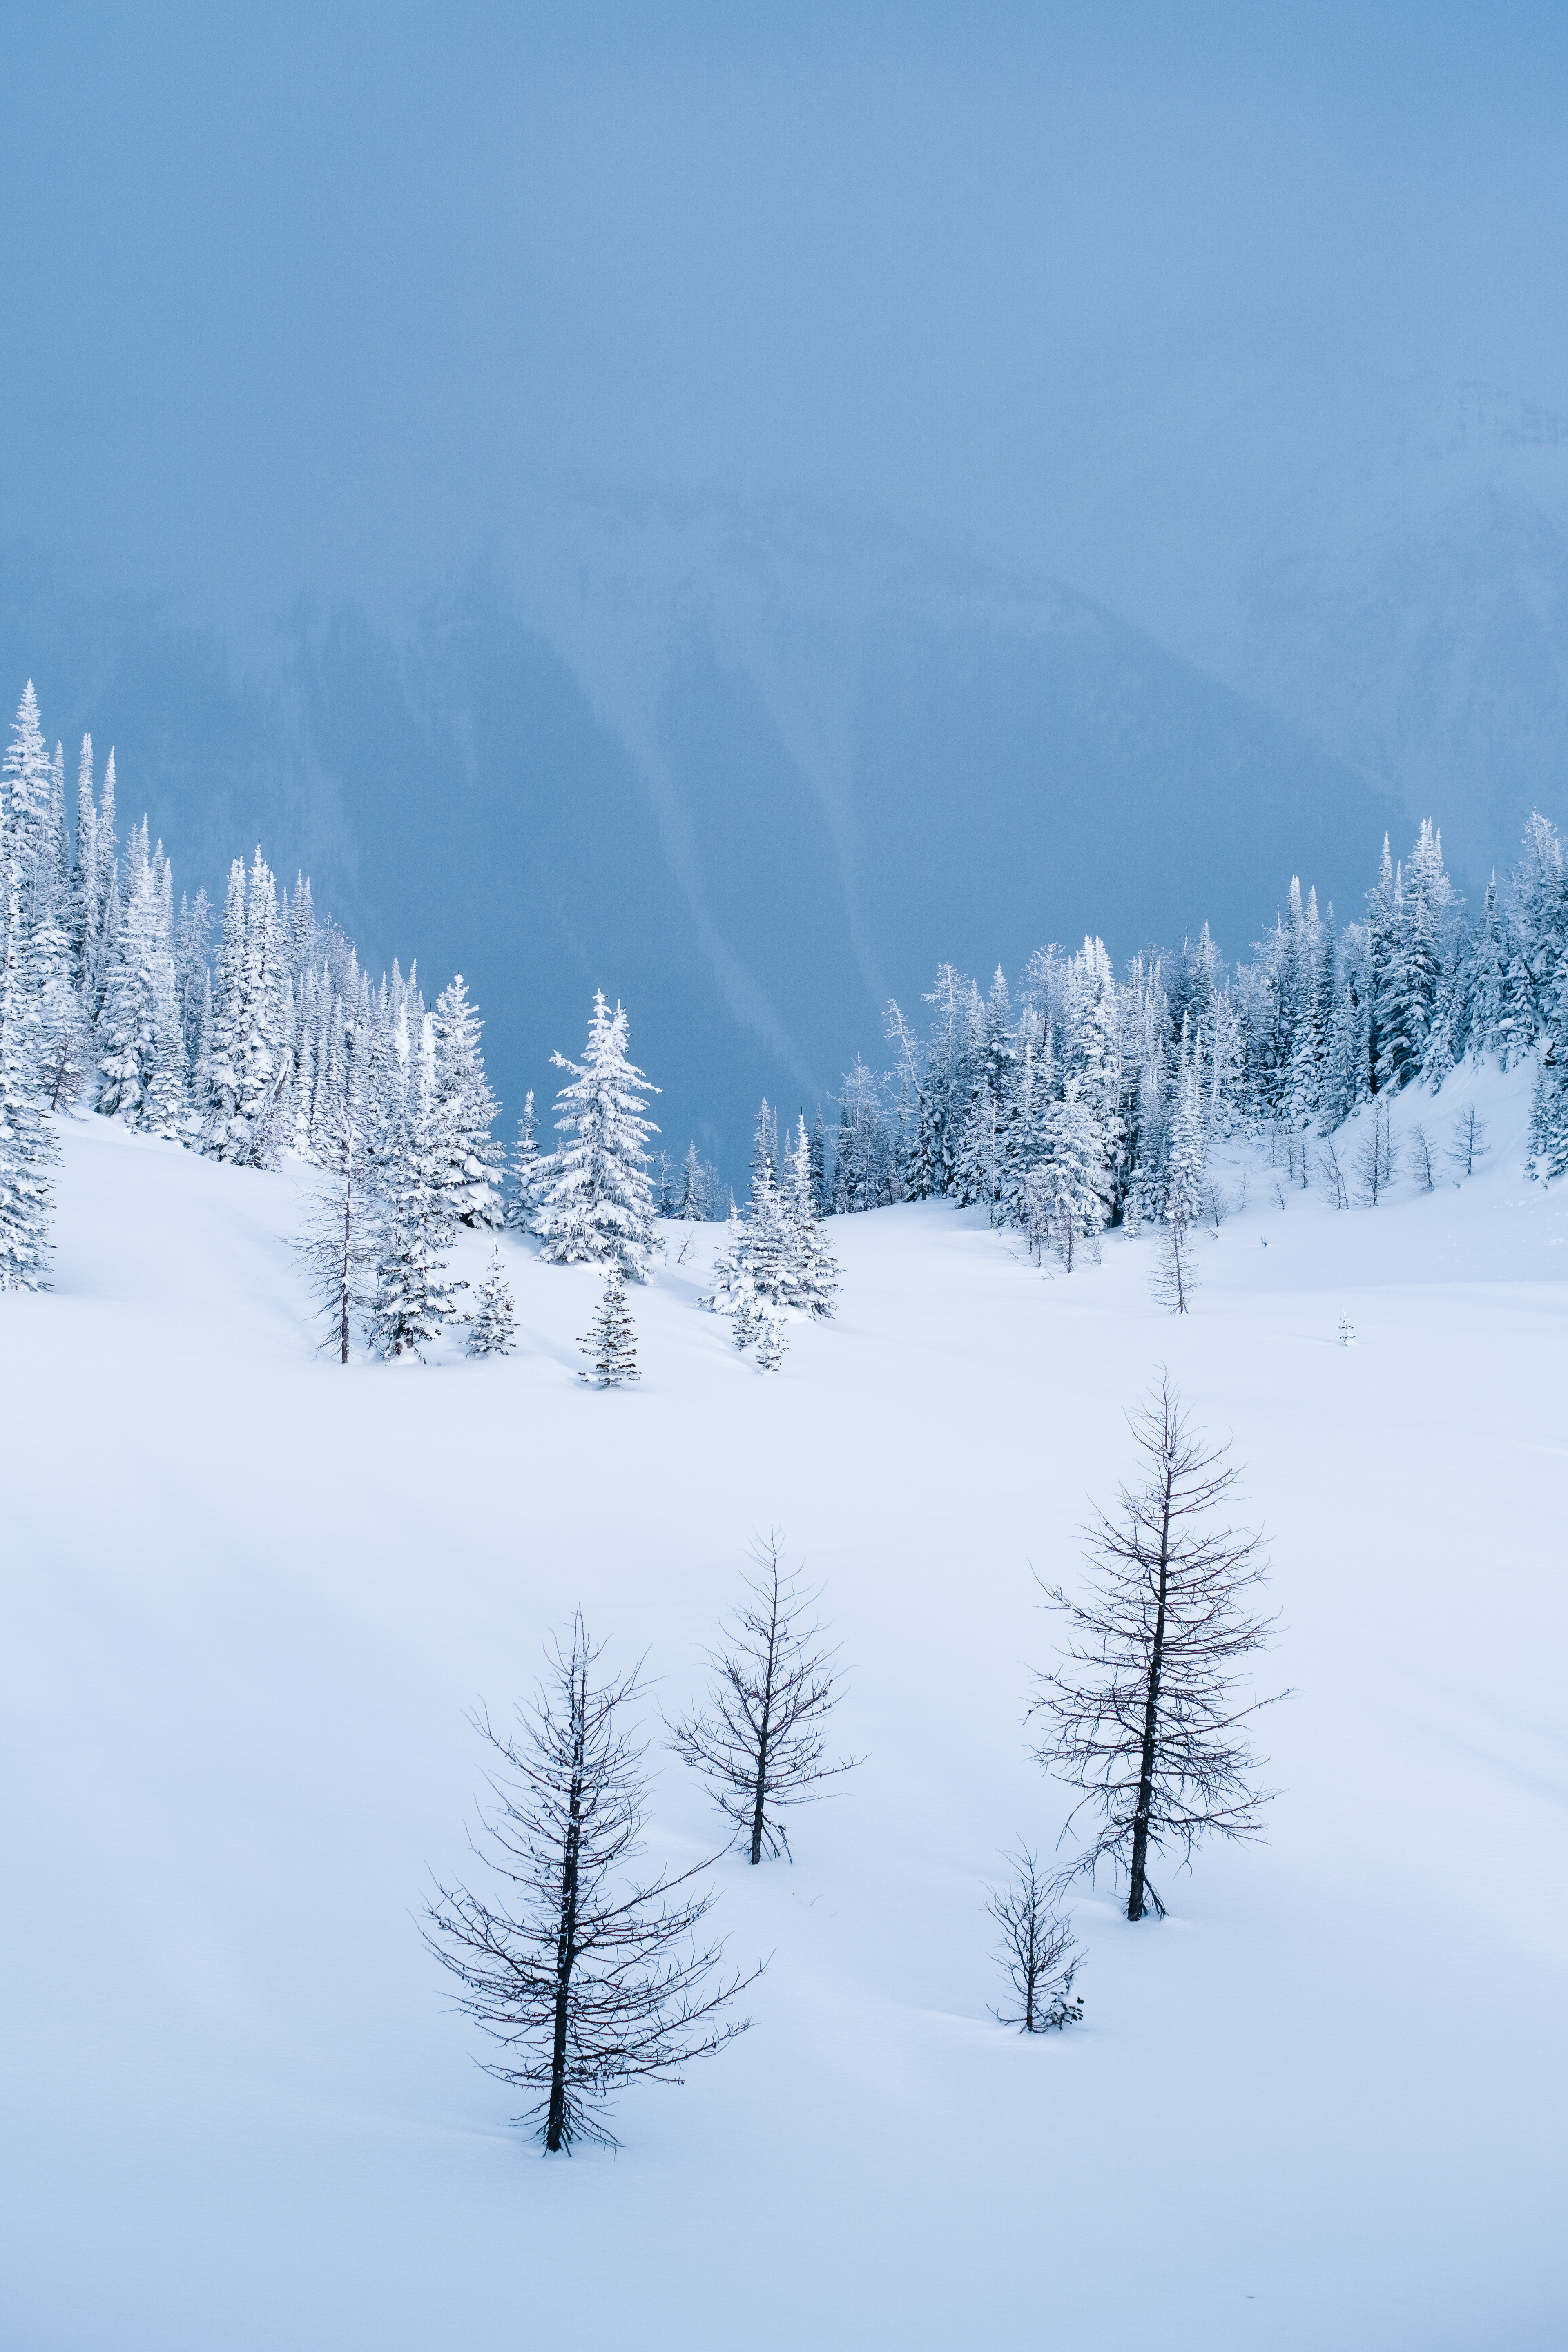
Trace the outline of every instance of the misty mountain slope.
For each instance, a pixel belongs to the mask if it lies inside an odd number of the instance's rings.
[[[149,808],[174,858],[176,887],[218,889],[227,856],[262,843],[282,877],[313,864],[317,907],[339,914],[377,968],[395,953],[435,986],[461,968],[486,1015],[489,1067],[510,1113],[529,1086],[546,1090],[551,1050],[575,1051],[591,989],[625,999],[673,1150],[695,1135],[734,1179],[759,1096],[811,1110],[858,1051],[877,1053],[887,994],[915,998],[940,959],[1016,968],[1036,945],[1101,931],[1118,958],[1209,921],[1227,952],[1245,952],[1300,870],[1327,897],[1360,892],[1393,808],[1302,739],[1091,606],[964,549],[868,520],[587,499],[542,507],[526,552],[431,589],[394,624],[351,606],[288,622],[268,670],[226,661],[215,637],[142,612],[99,614],[92,706],[32,660],[50,730],[117,743],[122,810]],[[26,661],[26,614],[14,604],[5,631],[14,662]],[[57,662],[81,614],[37,625]]]
[[[4,1591],[6,1883],[26,1895],[4,1954],[5,2114],[0,2297],[6,2338],[37,2352],[397,2352],[477,2333],[711,2352],[1047,2340],[1123,2352],[1158,2334],[1180,2352],[1431,2352],[1495,2342],[1539,2352],[1560,2338],[1554,2083],[1563,2061],[1561,1386],[1568,1202],[1521,1177],[1529,1074],[1466,1073],[1494,1146],[1473,1181],[1340,1215],[1235,1149],[1220,1173],[1250,1203],[1201,1245],[1194,1312],[1175,1320],[1150,1299],[1151,1242],[1108,1235],[1100,1265],[1053,1276],[977,1215],[928,1204],[832,1222],[846,1283],[835,1323],[792,1326],[783,1370],[763,1380],[695,1303],[713,1234],[677,1231],[653,1283],[633,1292],[644,1386],[604,1396],[575,1377],[597,1283],[507,1242],[523,1345],[508,1361],[340,1368],[322,1359],[286,1238],[300,1213],[296,1175],[244,1173],[88,1119],[65,1127],[56,1292],[5,1299],[9,1549]],[[483,2075],[412,1920],[431,1869],[464,1873],[481,1757],[464,1710],[530,1692],[543,1635],[580,1601],[622,1665],[648,1651],[647,1736],[689,1700],[752,1533],[772,1527],[816,1580],[846,1663],[839,1738],[868,1760],[796,1823],[795,1866],[719,1863],[720,1925],[738,1962],[773,1954],[736,2049],[617,2107],[622,2153],[546,2164],[506,2126],[516,2097]],[[1081,1580],[1079,1527],[1132,1466],[1123,1413],[1163,1362],[1245,1471],[1238,1517],[1267,1531],[1279,1635],[1254,1687],[1294,1693],[1267,1716],[1268,1839],[1164,1874],[1165,1923],[1129,1928],[1107,1884],[1075,1899],[1085,2021],[1035,2046],[995,2024],[984,1891],[1019,1835],[1050,1851],[1066,1802],[1027,1759],[1023,1705],[1057,1638],[1030,1573]],[[668,1761],[655,1787],[651,1853],[697,1862],[715,1834],[701,1791]],[[1457,1086],[1394,1107],[1443,1132]]]

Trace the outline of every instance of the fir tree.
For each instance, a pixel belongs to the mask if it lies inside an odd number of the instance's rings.
[[[499,1108],[485,1075],[479,1045],[481,1025],[477,1010],[469,1002],[462,974],[458,974],[437,999],[433,1017],[437,1067],[434,1122],[447,1167],[443,1181],[456,1221],[470,1228],[496,1230],[504,1223],[500,1187],[503,1154],[490,1132]]]
[[[573,1074],[557,1098],[557,1131],[566,1139],[553,1156],[536,1223],[547,1259],[554,1263],[615,1261],[630,1279],[645,1280],[657,1247],[646,1139],[658,1129],[643,1117],[646,1092],[658,1092],[627,1057],[628,1019],[618,1003],[612,1014],[601,992],[595,995],[584,1059],[581,1066],[555,1054],[554,1064]]]
[[[13,730],[13,741],[0,771],[0,1288],[41,1289],[48,1287],[52,1194],[49,1172],[58,1150],[42,1107],[37,1056],[36,1007],[27,992],[25,881],[40,777],[47,782],[37,704],[29,680]]]
[[[422,1018],[420,1053],[401,1121],[377,1150],[375,1173],[383,1221],[372,1316],[372,1342],[383,1358],[420,1357],[455,1314],[458,1296],[466,1286],[448,1277],[447,1255],[452,1235],[450,1197],[443,1182],[449,1165],[435,1117],[436,1075],[433,1028],[428,1014]]]
[[[516,1332],[516,1314],[514,1301],[499,1248],[492,1247],[484,1282],[479,1293],[477,1309],[469,1323],[466,1350],[470,1359],[510,1354],[514,1350]]]
[[[603,1294],[589,1333],[578,1342],[591,1360],[591,1370],[579,1374],[584,1381],[604,1389],[617,1388],[640,1379],[636,1360],[635,1326],[626,1302],[624,1271],[617,1257],[609,1259]]]

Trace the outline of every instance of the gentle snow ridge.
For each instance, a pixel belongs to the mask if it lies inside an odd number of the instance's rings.
[[[504,1239],[522,1351],[509,1360],[340,1367],[323,1356],[287,1241],[308,1173],[233,1170],[90,1118],[64,1125],[55,1293],[6,1297],[8,1831],[5,2339],[32,2352],[396,2352],[468,2340],[839,2352],[1010,2343],[1393,2352],[1560,2341],[1557,2179],[1563,2003],[1562,1370],[1568,1328],[1568,1193],[1521,1175],[1530,1073],[1465,1072],[1394,1107],[1438,1133],[1473,1094],[1494,1148],[1472,1181],[1339,1214],[1234,1145],[1249,1206],[1200,1244],[1194,1312],[1173,1319],[1150,1296],[1153,1240],[1107,1236],[1100,1266],[1037,1271],[1018,1237],[934,1203],[834,1221],[845,1286],[834,1324],[795,1324],[782,1372],[763,1380],[696,1304],[722,1229],[679,1227],[651,1285],[632,1291],[642,1387],[603,1395],[576,1377],[599,1278]],[[646,1648],[668,1713],[685,1704],[753,1531],[773,1528],[818,1581],[847,1665],[842,1738],[869,1761],[797,1822],[795,1866],[721,1864],[721,1925],[739,1962],[774,1954],[734,2051],[619,2107],[623,2154],[546,2164],[507,2125],[506,2094],[479,2073],[411,1920],[432,1868],[460,1868],[482,1759],[463,1712],[531,1689],[544,1633],[579,1602],[624,1664]],[[1280,1637],[1263,1671],[1298,1694],[1262,1724],[1279,1797],[1264,1847],[1205,1853],[1161,1927],[1128,1927],[1109,1889],[1076,1903],[1085,2022],[1037,2046],[995,2026],[984,1892],[1019,1834],[1050,1848],[1066,1804],[1026,1759],[1027,1672],[1052,1654],[1029,1570],[1074,1579],[1079,1524],[1131,1467],[1123,1412],[1163,1361],[1202,1423],[1234,1433],[1250,1521],[1267,1528]],[[668,1764],[657,1787],[656,1851],[695,1859],[715,1836],[697,1783]],[[464,1240],[455,1270],[478,1286],[491,1244]]]

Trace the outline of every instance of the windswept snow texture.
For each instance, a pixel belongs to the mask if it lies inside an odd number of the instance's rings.
[[[89,1118],[65,1129],[57,1292],[0,1300],[6,1333],[5,2341],[31,2352],[388,2352],[472,2342],[784,2351],[1010,2344],[1317,2352],[1523,2352],[1562,2343],[1563,1428],[1568,1198],[1521,1175],[1527,1078],[1463,1072],[1433,1105],[1413,1089],[1394,1115],[1441,1130],[1469,1092],[1490,1118],[1491,1153],[1471,1182],[1340,1213],[1247,1160],[1248,1207],[1202,1244],[1194,1313],[1173,1319],[1151,1301],[1152,1241],[1109,1238],[1100,1267],[1037,1272],[1015,1239],[936,1204],[837,1221],[846,1288],[835,1324],[795,1327],[782,1372],[763,1380],[694,1304],[718,1232],[679,1230],[653,1286],[634,1295],[643,1387],[605,1396],[576,1377],[598,1282],[507,1243],[523,1349],[510,1360],[342,1368],[319,1357],[288,1234],[299,1183],[220,1167]],[[685,1705],[754,1531],[773,1528],[825,1592],[849,1670],[841,1738],[870,1760],[797,1822],[795,1866],[717,1865],[731,1957],[773,1956],[734,2051],[619,2104],[621,2154],[546,2162],[515,2132],[413,1923],[428,1869],[462,1873],[482,1758],[464,1710],[530,1691],[543,1635],[580,1602],[623,1666],[646,1649],[667,1712]],[[1267,1716],[1272,1838],[1159,1876],[1169,1920],[1129,1928],[1108,1885],[1076,1902],[1085,2023],[1033,2043],[995,2025],[984,1889],[1019,1836],[1051,1848],[1065,1801],[1027,1760],[1021,1711],[1055,1637],[1030,1576],[1079,1577],[1079,1524],[1135,1465],[1122,1414],[1164,1362],[1202,1423],[1234,1433],[1251,1517],[1269,1531],[1279,1638],[1258,1686],[1295,1691]],[[656,1853],[696,1859],[717,1830],[693,1780],[668,1764],[657,1789]]]

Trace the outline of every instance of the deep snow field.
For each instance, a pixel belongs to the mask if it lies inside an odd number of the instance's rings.
[[[1568,1200],[1521,1173],[1530,1074],[1465,1073],[1395,1108],[1439,1132],[1473,1095],[1494,1147],[1472,1181],[1338,1214],[1246,1153],[1249,1207],[1202,1244],[1194,1312],[1173,1319],[1150,1296],[1153,1242],[1108,1236],[1100,1265],[1043,1273],[979,1214],[928,1204],[835,1222],[846,1286],[834,1325],[794,1328],[783,1371],[764,1380],[694,1304],[719,1228],[678,1229],[654,1285],[633,1292],[644,1384],[602,1395],[576,1378],[598,1281],[509,1244],[523,1350],[507,1362],[342,1367],[321,1355],[289,1234],[305,1175],[235,1172],[88,1118],[64,1128],[55,1293],[0,1299],[5,1338],[4,2342],[19,2352],[422,2352],[470,2344],[790,2352],[991,2346],[1528,2352],[1568,2340],[1562,2246],[1565,1872],[1563,1732]],[[733,2050],[618,2103],[619,2151],[545,2161],[519,2132],[413,1922],[430,1870],[462,1874],[482,1754],[464,1711],[531,1691],[544,1636],[579,1603],[622,1665],[648,1652],[650,1734],[688,1699],[754,1533],[772,1529],[817,1581],[848,1667],[840,1736],[870,1760],[795,1822],[795,1864],[718,1866],[731,1958],[774,1955]],[[1032,2042],[999,2027],[984,1891],[1019,1835],[1051,1848],[1068,1801],[1028,1759],[1022,1709],[1058,1637],[1030,1576],[1079,1577],[1078,1525],[1136,1466],[1123,1416],[1165,1362],[1200,1423],[1235,1435],[1247,1522],[1268,1529],[1279,1635],[1258,1684],[1296,1694],[1260,1720],[1274,1786],[1269,1841],[1155,1873],[1172,1916],[1131,1928],[1109,1884],[1076,1901],[1085,2022]],[[669,1761],[655,1791],[654,1854],[693,1860],[718,1841],[700,1785]]]

